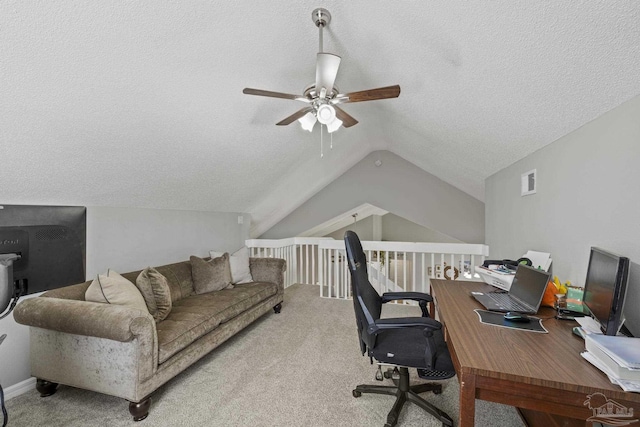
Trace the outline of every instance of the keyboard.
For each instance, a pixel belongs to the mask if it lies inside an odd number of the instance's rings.
[[[490,292],[485,294],[486,295],[501,306],[508,310],[513,311],[530,311],[531,308],[521,304],[516,300],[510,297],[507,293]]]

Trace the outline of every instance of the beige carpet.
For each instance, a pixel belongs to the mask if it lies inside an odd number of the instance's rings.
[[[10,427],[29,426],[206,426],[383,426],[394,399],[390,396],[368,395],[353,399],[351,392],[355,385],[363,383],[382,384],[374,380],[375,366],[359,353],[352,302],[319,298],[317,287],[312,285],[295,285],[287,288],[281,315],[269,313],[158,390],[154,395],[149,418],[139,423],[131,421],[126,400],[61,385],[55,395],[41,399],[35,389],[7,402]],[[522,423],[513,407],[478,401],[476,408],[476,426],[522,427]],[[444,382],[442,395],[427,393],[421,395],[451,415],[457,426],[458,410],[458,386],[456,377]],[[409,402],[401,414],[398,426],[438,426],[442,425]],[[420,315],[417,307],[386,305],[382,316]]]

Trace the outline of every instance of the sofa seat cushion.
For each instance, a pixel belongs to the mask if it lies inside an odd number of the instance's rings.
[[[170,313],[167,318],[157,324],[157,328],[159,351],[159,364],[163,363],[172,356],[188,346],[196,340],[215,329],[219,325],[231,319],[264,300],[277,293],[277,287],[274,283],[255,282],[244,284],[240,284],[233,288],[197,295],[192,295],[182,299],[174,304]]]

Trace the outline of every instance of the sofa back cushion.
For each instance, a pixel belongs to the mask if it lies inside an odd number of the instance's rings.
[[[167,279],[167,283],[170,291],[172,304],[193,294],[194,290],[191,271],[191,265],[190,261],[183,261],[154,268]],[[65,299],[80,300],[85,300],[85,293],[92,281],[88,281],[83,283],[59,288],[46,292],[41,296]],[[121,276],[134,283],[142,270],[132,272],[124,273]]]

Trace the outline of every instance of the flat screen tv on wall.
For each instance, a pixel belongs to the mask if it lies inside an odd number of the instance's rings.
[[[13,280],[23,288],[25,294],[31,294],[86,281],[86,208],[77,206],[0,205],[0,254],[17,254],[21,257],[13,262]]]

